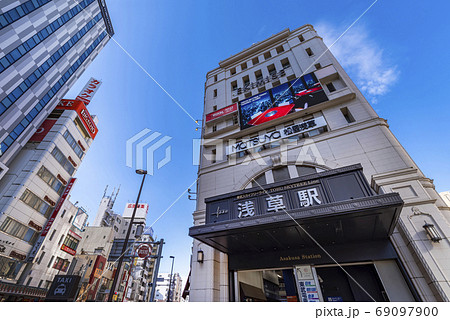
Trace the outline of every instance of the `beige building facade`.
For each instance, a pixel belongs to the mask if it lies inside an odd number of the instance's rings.
[[[201,156],[198,177],[196,210],[193,214],[194,223],[190,231],[193,240],[189,301],[448,301],[450,296],[449,222],[450,209],[435,189],[432,180],[425,176],[390,130],[387,120],[380,118],[310,24],[292,31],[286,29],[220,62],[219,67],[206,74]],[[348,288],[342,284],[345,278],[352,279]],[[350,174],[359,187],[346,180]],[[438,236],[431,239],[429,225]],[[340,293],[332,290],[332,286],[341,288]],[[340,181],[334,187],[331,181]],[[368,279],[376,279],[372,285]]]

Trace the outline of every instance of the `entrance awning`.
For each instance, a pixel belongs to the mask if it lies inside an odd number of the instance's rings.
[[[378,195],[325,204],[311,207],[268,214],[261,216],[249,217],[237,220],[217,222],[190,228],[189,235],[202,242],[220,251],[228,254],[263,253],[286,251],[314,247],[318,243],[323,246],[351,243],[370,242],[386,239],[391,235],[398,220],[403,202],[397,193]]]

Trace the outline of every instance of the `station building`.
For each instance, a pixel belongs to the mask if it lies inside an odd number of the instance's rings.
[[[448,301],[450,296],[449,224],[450,209],[436,191],[432,180],[425,176],[390,130],[387,121],[379,117],[310,24],[294,30],[286,29],[222,61],[206,75],[201,154],[198,176],[196,208],[189,234],[194,238],[191,267],[189,301]]]

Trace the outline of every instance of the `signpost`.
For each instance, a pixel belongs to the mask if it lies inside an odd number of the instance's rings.
[[[137,254],[139,258],[145,258],[149,256],[151,251],[149,246],[145,244],[141,244],[137,249]]]

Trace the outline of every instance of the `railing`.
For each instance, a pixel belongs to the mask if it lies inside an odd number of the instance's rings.
[[[21,285],[11,284],[0,282],[0,293],[4,294],[8,294],[26,296],[30,296],[42,298],[46,296],[47,292],[47,289],[34,287],[30,287]]]

